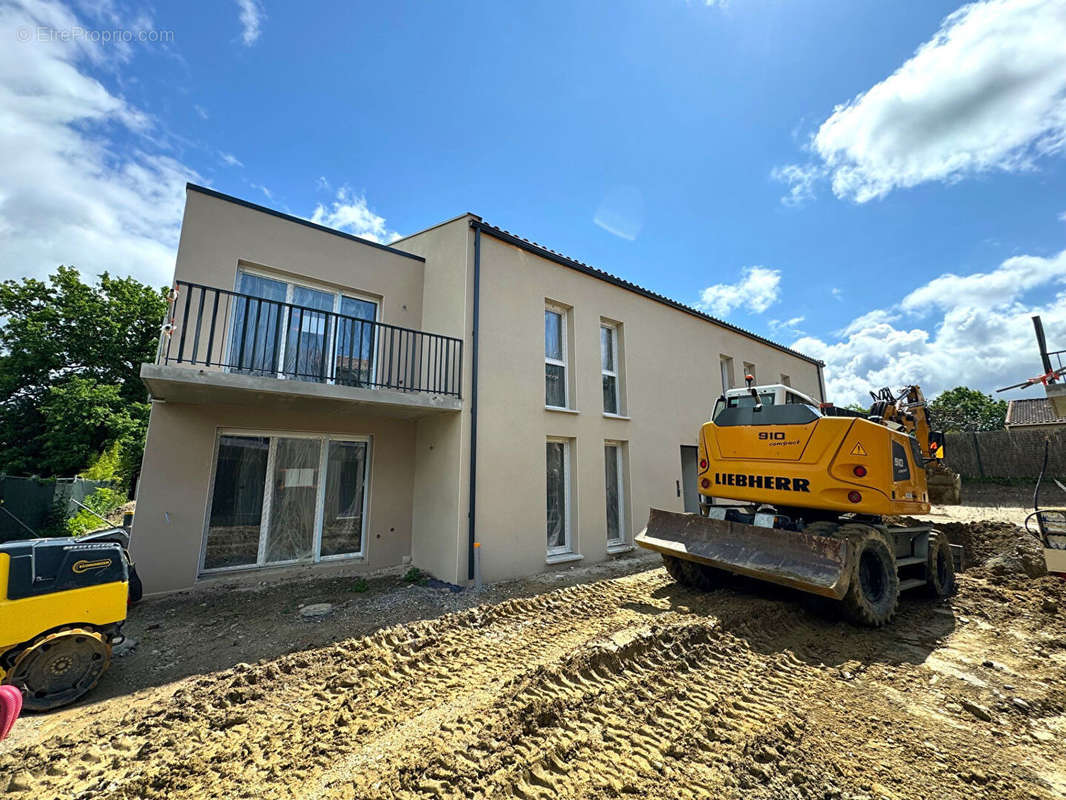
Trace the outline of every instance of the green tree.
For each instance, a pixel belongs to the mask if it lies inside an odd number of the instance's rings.
[[[131,278],[115,278],[104,272],[95,285],[85,284],[73,267],[61,266],[46,282],[31,278],[0,283],[0,470],[8,473],[70,476],[87,467],[103,451],[119,443],[126,479],[139,462],[148,413],[147,392],[139,377],[140,363],[154,359],[160,324],[166,311],[165,289],[154,289]]]
[[[984,431],[999,430],[1004,427],[1007,407],[1007,401],[997,400],[991,396],[970,388],[961,386],[941,393],[929,405],[934,427],[947,431]]]

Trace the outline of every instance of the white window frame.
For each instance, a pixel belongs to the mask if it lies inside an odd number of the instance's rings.
[[[614,416],[621,416],[626,414],[622,400],[622,391],[620,373],[618,340],[621,324],[602,320],[600,326],[601,330],[606,329],[611,332],[611,361],[614,367],[614,371],[603,369],[602,335],[601,339],[601,383],[604,376],[614,377],[615,395],[615,411],[611,412],[604,408],[603,413]],[[601,387],[601,402],[602,400],[602,385]]]
[[[553,303],[545,303],[545,311],[555,313],[560,316],[560,353],[563,359],[559,360],[547,356],[545,346],[545,365],[559,366],[563,368],[563,406],[558,406],[549,405],[545,397],[545,408],[570,410],[569,371],[567,360],[568,356],[568,309]]]
[[[733,357],[722,355],[720,357],[720,375],[723,386],[722,389],[723,394],[734,387],[732,385],[734,377],[733,362]]]
[[[748,374],[751,374],[755,380],[753,381],[753,385],[758,385],[756,368],[756,364],[751,362],[743,362],[744,373],[743,377],[745,382]]]
[[[617,440],[604,440],[605,454],[605,469],[604,473],[605,479],[605,499],[607,495],[606,474],[606,447],[613,447],[615,451],[617,481],[618,515],[619,524],[618,528],[619,536],[613,539],[608,535],[606,542],[608,547],[614,547],[623,545],[627,542],[625,504],[624,452],[625,443]]]
[[[571,443],[570,439],[558,437],[548,437],[546,441],[550,443],[558,443],[563,445],[563,475],[565,510],[563,522],[564,526],[564,545],[545,549],[548,557],[573,553],[572,518],[571,465]],[[545,520],[545,535],[547,530],[547,520]]]
[[[198,573],[203,575],[343,560],[363,560],[367,559],[369,506],[373,448],[371,436],[275,430],[223,428],[217,430],[213,450],[212,469],[205,511]],[[264,437],[269,439],[257,558],[255,563],[223,567],[205,568],[205,562],[218,461],[218,451],[222,436]],[[282,561],[265,561],[273,490],[273,471],[278,438],[297,438],[316,439],[320,441],[318,469],[319,485],[316,490],[316,501],[312,558],[309,563],[307,559],[293,559]],[[363,518],[359,552],[321,556],[321,542],[324,514],[326,482],[325,477],[328,466],[328,447],[330,441],[362,442],[367,444],[362,497]]]
[[[331,294],[334,299],[330,311],[339,316],[343,297],[370,303],[375,307],[373,323],[381,323],[381,298],[370,294],[321,282],[292,276],[280,271],[276,271],[239,262],[234,279],[234,292],[239,294],[240,277],[242,273],[281,282],[286,284],[286,294],[284,302],[289,305],[293,305],[294,289],[298,287]],[[327,349],[333,356],[328,359],[329,367],[322,383],[331,384],[335,383],[334,373],[336,364],[335,353],[337,326],[333,324]],[[276,377],[280,379],[288,379],[283,373],[288,336],[281,336],[279,343]],[[372,342],[370,376],[376,375],[378,342]],[[288,331],[288,319],[283,319],[278,322]],[[232,362],[232,352],[226,358]],[[232,340],[229,346],[233,346]]]

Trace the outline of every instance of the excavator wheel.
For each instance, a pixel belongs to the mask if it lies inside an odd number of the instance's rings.
[[[836,536],[841,526],[839,523],[830,521],[817,521],[806,526],[803,532],[808,534],[828,536]]]
[[[685,562],[681,559],[676,557],[663,554],[662,556],[664,567],[672,579],[679,584],[688,585],[688,578],[682,566]]]
[[[861,524],[849,524],[841,527],[836,535],[845,536],[853,544],[855,556],[853,569],[848,590],[842,601],[844,611],[854,622],[871,627],[881,627],[890,621],[896,613],[899,591],[899,582],[894,555],[883,535],[875,529]]]
[[[717,588],[718,582],[715,570],[711,567],[664,554],[663,558],[664,566],[673,580],[682,585],[705,591]]]
[[[719,587],[719,577],[716,570],[709,566],[694,562],[688,561],[682,561],[682,569],[688,577],[687,585],[700,590],[709,591]]]
[[[89,630],[77,628],[54,632],[40,637],[18,654],[4,681],[23,690],[23,708],[32,711],[46,711],[75,701],[95,686],[100,677],[110,664],[111,648],[102,634]]]
[[[954,568],[954,562],[948,540],[939,531],[931,531],[929,539],[927,562],[927,590],[930,595],[937,598],[944,598],[954,594],[957,587]]]

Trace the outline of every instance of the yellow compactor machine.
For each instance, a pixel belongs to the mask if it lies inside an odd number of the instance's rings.
[[[928,513],[931,482],[939,489],[938,502],[958,502],[959,478],[942,464],[943,435],[933,431],[921,388],[910,385],[897,394],[883,388],[866,414],[819,403],[784,385],[754,387],[749,375],[747,389],[732,390],[718,400],[711,419],[700,428],[698,447],[699,514],[682,514],[652,509],[647,528],[635,538],[638,545],[660,552],[669,573],[680,583],[712,589],[726,572],[749,576],[839,600],[853,621],[879,627],[894,617],[900,592],[920,588],[942,598],[955,590],[955,563],[962,553],[929,525],[906,526],[890,524],[890,517]]]
[[[45,711],[75,701],[94,687],[111,662],[112,645],[120,641],[128,603],[140,599],[140,585],[127,551],[129,536],[123,528],[110,528],[78,538],[42,538],[0,543],[0,683],[15,685],[23,692],[23,708],[32,711]]]

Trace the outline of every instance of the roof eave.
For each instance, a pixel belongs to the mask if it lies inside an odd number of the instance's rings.
[[[470,224],[488,235],[559,264],[574,269],[590,276],[633,292],[680,311],[764,344],[787,354],[804,360],[820,368],[825,366],[825,362],[799,352],[747,330],[731,324],[667,297],[656,293],[599,269],[575,260],[504,230],[478,220],[472,220]]]

